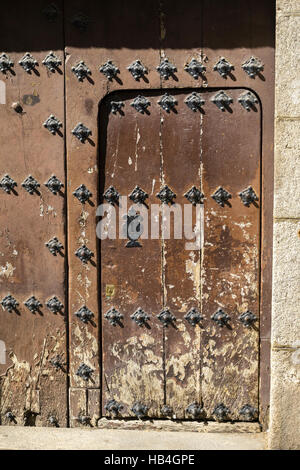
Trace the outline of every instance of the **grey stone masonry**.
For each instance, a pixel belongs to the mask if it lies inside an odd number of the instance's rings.
[[[300,28],[300,0],[277,0],[276,36],[275,121],[275,169],[274,202],[273,283],[271,351],[271,387],[270,424],[268,446],[272,449],[300,449],[300,408],[299,404],[300,392],[300,189]]]

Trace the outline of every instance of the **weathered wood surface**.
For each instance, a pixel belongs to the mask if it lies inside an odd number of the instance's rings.
[[[65,269],[66,259],[64,186],[59,194],[54,195],[44,184],[54,174],[65,184],[64,158],[64,72],[62,15],[53,24],[48,21],[43,12],[46,2],[40,1],[33,10],[24,1],[6,5],[1,14],[0,43],[15,64],[11,71],[0,76],[6,87],[6,105],[0,105],[1,134],[0,139],[0,179],[7,173],[18,183],[14,191],[10,195],[1,190],[0,255],[0,299],[10,294],[19,302],[18,311],[9,313],[1,306],[0,338],[6,345],[6,364],[0,364],[0,411],[2,424],[49,425],[48,418],[53,415],[61,426],[67,426],[67,365],[65,309],[55,315],[46,307],[46,303],[54,294],[65,306]],[[63,63],[55,73],[50,72],[42,63],[51,48]],[[28,73],[17,63],[28,50],[38,62],[35,71]],[[60,134],[53,135],[42,125],[52,113],[63,123]],[[22,183],[30,174],[41,184],[36,193],[30,194],[22,187]],[[54,257],[44,244],[56,236],[64,247],[61,253]],[[33,295],[43,304],[38,313],[31,313],[23,303]],[[49,361],[59,354],[63,367],[56,369]],[[23,109],[19,114],[11,106],[18,101]],[[16,418],[12,421],[5,417],[9,409]],[[56,2],[62,12],[62,1]]]

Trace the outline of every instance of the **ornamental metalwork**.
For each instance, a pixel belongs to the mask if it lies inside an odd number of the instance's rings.
[[[32,195],[33,194],[37,192],[38,187],[40,187],[40,185],[36,179],[31,175],[29,175],[23,182],[22,184],[21,184],[28,193]]]
[[[201,107],[205,104],[205,100],[196,92],[192,92],[192,94],[187,97],[184,101],[189,108],[194,112],[196,112],[201,109]]]
[[[172,204],[174,203],[173,199],[176,198],[176,194],[166,185],[164,185],[160,191],[156,194],[156,197],[160,199],[163,204]]]
[[[53,135],[57,135],[56,134],[62,126],[62,122],[60,121],[52,114],[48,118],[43,124],[43,126],[49,130]]]
[[[142,114],[147,113],[147,109],[151,104],[149,100],[144,96],[140,95],[139,95],[133,100],[133,102],[129,104],[136,109],[136,111],[140,112]]]
[[[62,66],[62,61],[57,57],[53,51],[50,51],[49,53],[42,62],[42,64],[46,66],[50,72],[54,73],[58,69],[61,64]]]
[[[194,185],[191,189],[184,194],[184,196],[188,199],[189,203],[190,201],[193,205],[202,204],[204,203],[203,198],[204,198],[204,194],[197,188]]]
[[[18,63],[20,64],[27,73],[31,73],[36,67],[39,64],[29,52],[26,52],[25,54]]]
[[[81,60],[79,63],[71,67],[71,69],[75,76],[77,77],[78,81],[83,82],[84,79],[91,75],[91,71],[87,66],[84,61]]]
[[[54,175],[52,175],[45,184],[46,187],[55,195],[60,192],[61,188],[65,185]]]
[[[206,71],[206,67],[200,62],[193,58],[189,63],[184,66],[184,70],[188,72],[194,79],[197,79],[202,76],[205,71]]]
[[[175,110],[175,106],[177,105],[177,101],[174,97],[167,93],[166,93],[156,102],[168,113],[170,113],[171,110]]]

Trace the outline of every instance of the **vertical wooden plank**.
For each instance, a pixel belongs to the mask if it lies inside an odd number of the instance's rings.
[[[101,269],[96,232],[96,206],[98,202],[99,186],[98,160],[99,156],[98,127],[99,123],[98,118],[99,104],[105,95],[114,90],[123,89],[141,89],[159,86],[159,78],[154,65],[158,64],[158,32],[158,1],[150,2],[141,9],[137,1],[131,3],[131,9],[122,1],[117,0],[113,6],[107,3],[96,3],[91,0],[65,1],[66,68],[67,157],[68,167],[68,211],[69,249],[70,343],[70,387],[100,387],[100,371],[101,351],[99,347],[100,327],[98,322],[100,297],[99,282]],[[83,266],[73,254],[84,242],[94,254],[93,260],[97,267],[91,264]],[[138,58],[149,70],[144,79],[136,82],[126,67]],[[70,132],[81,121],[92,131],[91,140],[83,145]],[[98,70],[107,60],[111,60],[119,69],[118,80],[110,81]],[[81,205],[72,194],[81,184],[85,184],[91,193],[90,204]],[[84,304],[94,313],[93,323],[83,324],[73,315]],[[91,72],[88,79],[79,82],[71,69],[83,60]],[[82,362],[87,364],[93,371],[92,380],[87,383],[75,374]],[[157,18],[157,24],[149,23],[149,17]]]
[[[1,320],[0,339],[5,343],[7,351],[7,362],[1,366],[1,418],[3,424],[11,424],[5,415],[10,409],[16,419],[11,423],[48,426],[50,415],[57,420],[59,426],[67,426],[67,375],[66,326],[63,309],[54,315],[45,304],[54,295],[65,305],[65,267],[66,247],[64,227],[64,188],[55,196],[44,184],[54,173],[64,185],[64,99],[62,1],[56,2],[57,14],[51,23],[45,11],[48,1],[36,1],[32,8],[23,2],[17,1],[6,5],[1,14],[2,21],[0,42],[14,64],[11,71],[0,75],[0,79],[4,82],[6,103],[0,105],[1,136],[0,141],[0,178],[7,174],[17,182],[16,190],[8,194],[1,190],[0,269],[0,294],[1,300],[10,293],[19,302],[18,310],[10,313],[1,307]],[[50,72],[42,63],[51,48],[63,64],[54,72]],[[61,132],[53,135],[42,125],[52,113],[62,122]],[[35,70],[28,73],[18,63],[27,51],[39,62]],[[44,244],[56,236],[64,247],[60,254],[53,256]],[[21,184],[31,174],[40,184],[37,191],[30,195]],[[37,313],[31,313],[23,303],[34,295],[42,305]],[[50,361],[59,355],[61,359],[61,367],[55,368]],[[17,113],[12,104],[20,102],[21,112]]]
[[[230,89],[226,91],[234,100],[230,112],[226,111],[222,112],[211,100],[216,92],[205,92],[207,107],[203,122],[203,187],[206,198],[205,207],[204,245],[202,264],[202,310],[204,315],[202,384],[203,400],[208,417],[216,417],[212,414],[215,407],[222,403],[230,410],[229,419],[242,420],[246,418],[238,412],[247,404],[258,409],[258,359],[259,325],[257,320],[249,329],[239,321],[239,316],[249,309],[259,320],[259,269],[260,247],[260,105],[248,112],[237,101],[243,89]],[[242,204],[239,193],[250,186],[253,188],[259,200],[248,207]],[[220,186],[230,193],[231,199],[222,207],[211,197]],[[221,327],[210,318],[220,308],[232,318],[227,325]]]
[[[128,240],[121,239],[101,241],[101,275],[103,366],[103,406],[113,399],[124,406],[121,416],[134,416],[131,408],[137,401],[149,407],[148,416],[158,417],[163,403],[163,343],[162,328],[155,317],[162,303],[161,292],[161,247],[159,239],[139,240],[140,247],[127,247]],[[106,114],[100,114],[100,123],[107,123],[107,127],[101,129],[101,138],[102,145],[100,151],[101,172],[100,181],[104,192],[112,185],[122,196],[128,196],[137,185],[149,195],[142,207],[142,216],[146,225],[150,205],[157,202],[156,195],[160,187],[159,179],[160,171],[160,150],[159,139],[160,117],[155,97],[145,94],[151,103],[148,113],[141,114],[130,105],[138,93],[113,94],[106,102]],[[130,317],[140,307],[151,317],[144,326],[138,326]],[[113,326],[104,316],[111,308],[116,308],[124,317],[120,324]],[[122,100],[123,104],[124,116],[109,114],[111,100]],[[133,202],[127,199],[129,208]]]
[[[180,212],[183,220],[180,224],[175,212],[171,220],[172,227],[170,239],[163,240],[165,305],[176,318],[176,322],[165,329],[166,396],[166,403],[173,408],[174,416],[179,419],[191,417],[185,411],[189,404],[200,401],[200,325],[192,326],[184,317],[190,309],[195,308],[200,311],[200,249],[195,247],[192,251],[187,249],[186,244],[192,241],[185,238],[183,225],[185,204],[193,207],[184,195],[195,185],[200,190],[201,138],[201,129],[202,115],[200,111],[194,112],[188,107],[184,101],[190,93],[177,93],[173,95],[179,104],[169,113],[161,110],[161,144],[163,184],[167,184],[177,196],[170,208]],[[174,239],[174,220],[182,230],[182,239]],[[196,219],[195,214],[197,209],[193,208],[193,217],[191,221],[190,230],[194,228]],[[164,206],[164,212],[168,212],[168,207]]]

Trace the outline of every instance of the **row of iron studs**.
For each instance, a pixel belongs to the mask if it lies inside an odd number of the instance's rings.
[[[230,109],[230,106],[233,102],[233,98],[224,91],[220,90],[210,100],[223,112]],[[205,103],[205,101],[198,92],[192,92],[184,101],[189,108],[194,112],[200,111]],[[82,143],[85,143],[89,139],[92,134],[91,130],[80,121],[70,132]],[[246,91],[239,96],[238,101],[247,111],[253,110],[258,102],[258,100],[254,94],[250,91]],[[52,114],[51,114],[42,125],[53,135],[57,134],[61,135],[62,122]],[[129,104],[136,109],[136,111],[142,114],[150,114],[148,108],[151,104],[149,100],[145,96],[139,95]],[[168,113],[175,110],[178,103],[176,99],[168,93],[166,93],[156,102]],[[116,115],[118,113],[123,115],[124,102],[120,101],[110,101],[110,109],[112,113]],[[23,109],[19,101],[12,104],[13,109],[18,113],[22,113]]]
[[[257,58],[252,56],[240,66],[247,73],[249,77],[254,78],[262,72],[264,68],[263,63]],[[190,62],[185,64],[184,69],[189,74],[195,79],[201,78],[206,71],[206,66],[194,58]],[[156,68],[161,77],[166,80],[174,76],[177,71],[176,66],[169,61],[168,58],[164,58]],[[126,68],[137,82],[148,74],[148,68],[144,66],[140,60],[135,60]],[[235,67],[222,56],[213,67],[213,70],[219,73],[221,77],[226,78],[231,75]],[[99,71],[109,80],[117,79],[117,77],[120,72],[119,68],[109,60],[99,67]],[[53,51],[50,52],[41,63],[53,74],[62,65],[62,61],[57,57]],[[27,51],[24,56],[18,62],[21,67],[28,73],[35,71],[38,64],[37,60]],[[76,76],[80,82],[91,75],[91,71],[83,60],[79,62],[70,69]],[[11,71],[14,63],[5,52],[0,55],[0,71],[5,74],[7,71]]]
[[[176,317],[171,313],[169,308],[166,307],[156,316],[165,328],[172,324],[174,325],[176,321]],[[104,316],[112,326],[120,325],[124,317],[115,307],[111,307]],[[145,326],[151,317],[140,307],[129,317],[139,326]],[[19,303],[12,295],[8,294],[0,302],[3,308],[9,312],[18,312]],[[198,325],[204,318],[196,307],[192,307],[184,317],[192,326]],[[221,327],[228,326],[231,317],[220,308],[210,318]],[[54,296],[45,303],[47,307],[53,314],[62,313],[64,307],[57,297]],[[84,323],[92,322],[94,315],[85,305],[75,312],[75,315]],[[245,327],[250,328],[257,320],[257,316],[248,310],[238,317],[239,320]],[[40,312],[42,304],[35,296],[32,296],[23,303],[32,313]]]
[[[238,193],[242,202],[245,206],[249,207],[251,203],[255,203],[259,199],[251,186]],[[193,186],[183,195],[194,205],[199,204],[203,204],[204,195],[197,187]],[[38,188],[40,187],[40,183],[30,174],[20,185],[30,194],[39,194]],[[174,203],[173,199],[176,199],[176,194],[165,184],[160,191],[155,195],[164,204]],[[224,206],[232,196],[226,189],[219,187],[211,196],[220,206]],[[149,195],[141,188],[137,185],[128,197],[136,204],[144,204]],[[6,173],[0,180],[0,188],[5,192],[9,194],[14,191],[18,184]],[[64,184],[53,174],[44,185],[55,195],[60,193]],[[83,204],[89,200],[92,194],[85,185],[81,184],[72,194]],[[103,195],[107,202],[113,205],[118,204],[120,195],[114,187],[110,186]]]
[[[197,402],[194,402],[186,407],[185,412],[190,419],[205,421],[206,419],[206,414],[202,405]],[[114,399],[110,399],[105,405],[104,408],[106,412],[106,415],[112,418],[116,418],[121,417],[121,413],[124,408],[123,404],[118,402]],[[226,421],[230,421],[230,410],[223,403],[219,403],[214,409],[212,413],[216,421],[222,422]],[[240,414],[245,421],[252,421],[258,418],[258,410],[254,407],[246,403],[239,411],[239,416]],[[130,409],[138,419],[146,419],[148,416],[149,407],[141,402],[135,402]],[[161,409],[161,415],[167,418],[171,418],[175,417],[172,407],[164,404]],[[82,425],[91,425],[91,417],[81,412],[75,419]],[[5,418],[9,421],[17,424],[16,417],[10,408],[5,412]],[[50,425],[58,427],[59,423],[57,417],[53,414],[48,415],[48,422]]]

